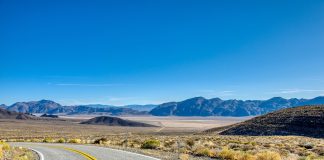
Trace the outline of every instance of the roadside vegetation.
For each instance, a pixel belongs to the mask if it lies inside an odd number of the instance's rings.
[[[165,127],[162,131],[155,128],[145,127],[116,127],[96,125],[81,125],[67,121],[23,121],[3,121],[0,124],[0,140],[9,141],[27,142],[58,143],[89,144],[125,150],[144,154],[163,159],[200,160],[216,159],[225,160],[324,160],[324,139],[298,136],[231,136],[219,135],[216,133],[207,133],[195,134],[202,130],[189,129],[178,127]]]
[[[13,147],[9,146],[6,142],[0,141],[0,160],[34,160],[36,159],[36,155],[31,151],[27,149],[19,147]]]
[[[109,136],[94,138],[53,138],[47,137],[43,139],[12,139],[11,141],[43,142],[48,143],[68,143],[89,144],[93,144],[110,147],[118,147],[121,149],[125,149],[129,148],[136,149],[146,154],[156,151],[160,154],[169,153],[177,153],[179,159],[190,159],[190,157],[199,157],[214,158],[224,160],[324,160],[324,140],[312,138],[292,136],[260,136],[256,137],[242,136],[231,136],[209,135],[193,135],[177,136],[145,135],[134,135],[120,136],[114,135],[116,136]]]

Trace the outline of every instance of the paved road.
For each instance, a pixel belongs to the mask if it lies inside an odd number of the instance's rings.
[[[143,155],[130,152],[101,147],[88,145],[61,144],[41,143],[21,143],[16,142],[14,143],[10,143],[10,145],[15,146],[19,146],[31,149],[38,153],[42,160],[158,160],[158,159],[151,157]]]

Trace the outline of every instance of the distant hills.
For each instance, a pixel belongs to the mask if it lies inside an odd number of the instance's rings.
[[[143,115],[166,116],[252,116],[265,114],[276,110],[298,106],[307,105],[324,104],[324,97],[318,97],[311,99],[296,99],[298,98],[285,99],[280,97],[276,97],[266,100],[224,100],[217,98],[207,99],[203,97],[197,97],[178,102],[170,102],[157,105],[137,105],[117,106],[96,104],[90,105],[85,105],[63,106],[53,101],[47,100],[24,102],[18,102],[10,106],[0,105],[0,108],[3,108],[12,111],[24,113],[59,114],[67,114],[71,115],[76,114],[114,115],[112,116],[127,115]]]
[[[276,97],[266,100],[230,100],[224,100],[217,98],[210,99],[206,99],[202,97],[197,97],[189,99],[179,102],[170,102],[159,105],[155,108],[150,111],[150,114],[157,116],[250,116],[259,115],[285,108],[288,108],[296,106],[307,105],[324,104],[324,97],[317,97],[313,99],[299,99],[295,98],[289,99],[285,99],[280,97]]]
[[[2,108],[0,108],[0,119],[15,119],[26,120],[31,119],[29,120],[39,119],[39,118],[34,116],[22,113],[19,113],[11,111],[6,110]]]
[[[259,116],[241,123],[226,127],[210,129],[205,132],[220,132],[221,135],[249,135],[253,136],[268,135],[294,135],[314,137],[324,138],[324,105],[318,105],[316,106],[309,106],[295,107],[281,110],[269,113],[265,115]]]
[[[117,117],[103,116],[99,116],[101,117],[96,117],[80,123],[82,124],[86,124],[99,125],[116,126],[121,126],[138,127],[156,127],[156,126],[144,123],[129,120],[125,120]]]
[[[20,112],[21,113],[40,113],[45,114],[43,113],[50,114],[67,114],[71,115],[76,114],[98,114],[119,115],[143,115],[148,114],[147,111],[141,111],[135,110],[130,107],[129,108],[123,107],[118,107],[106,105],[101,105],[97,104],[93,105],[83,105],[67,106],[63,106],[53,101],[47,100],[39,100],[41,101],[19,102],[18,102],[10,106],[4,107],[6,109],[10,111]]]

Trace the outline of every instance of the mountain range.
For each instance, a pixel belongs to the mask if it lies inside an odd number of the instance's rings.
[[[285,99],[280,97],[276,97],[266,100],[224,100],[217,98],[210,99],[206,99],[202,97],[197,97],[189,99],[179,102],[170,102],[159,105],[155,108],[150,111],[150,114],[157,116],[248,116],[261,115],[270,112],[285,108],[290,108],[290,107],[306,105],[324,104],[324,97],[317,97],[313,99],[296,99],[298,98]]]
[[[158,105],[139,105],[117,106],[96,104],[90,105],[82,105],[64,106],[53,101],[47,100],[24,102],[18,102],[8,106],[4,105],[0,105],[0,108],[22,113],[63,114],[87,114],[110,115],[148,115],[148,114],[156,116],[252,116],[265,114],[276,110],[298,106],[320,104],[324,104],[324,96],[311,99],[299,99],[295,98],[287,99],[279,97],[275,97],[267,100],[238,100],[234,99],[230,100],[224,100],[217,98],[207,99],[203,97],[198,97],[192,98],[179,102],[169,102]]]
[[[60,104],[53,101],[47,100],[39,100],[41,101],[19,102],[15,103],[12,105],[8,106],[2,105],[2,108],[4,108],[10,111],[13,111],[23,113],[40,113],[45,114],[43,113],[50,114],[67,114],[71,115],[76,114],[98,114],[119,115],[143,115],[147,114],[147,111],[140,111],[129,108],[123,107],[118,107],[107,105],[101,105],[97,104],[93,105],[82,105],[64,106],[60,105]]]

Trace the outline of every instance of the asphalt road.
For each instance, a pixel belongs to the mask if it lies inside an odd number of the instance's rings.
[[[18,146],[31,149],[38,153],[40,160],[159,160],[155,158],[135,153],[107,148],[95,146],[87,145],[64,144],[39,143],[26,143],[14,142],[9,144],[13,146]]]

